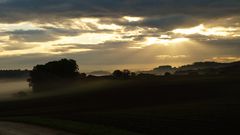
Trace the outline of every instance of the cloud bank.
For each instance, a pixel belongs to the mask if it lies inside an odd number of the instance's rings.
[[[83,70],[93,70],[99,68],[106,68],[110,70],[116,68],[146,69],[163,64],[168,64],[179,65],[196,61],[200,61],[209,59],[216,60],[216,58],[238,58],[240,55],[239,51],[240,47],[240,0],[113,0],[34,0],[0,0],[0,60],[1,64],[0,68],[30,68],[39,62],[65,57],[77,59],[79,64],[83,65]]]

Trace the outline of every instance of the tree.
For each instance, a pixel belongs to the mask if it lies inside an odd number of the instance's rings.
[[[87,78],[87,74],[86,73],[82,73],[80,74],[79,75],[80,79],[86,79]]]
[[[163,75],[166,76],[171,76],[171,73],[169,72],[167,72]]]
[[[133,73],[132,71],[130,76],[133,78],[134,78],[138,75],[134,72]]]
[[[28,79],[30,86],[32,86],[33,90],[37,90],[41,91],[41,86],[48,86],[54,82],[56,82],[60,80],[64,81],[65,80],[69,80],[77,78],[79,75],[79,69],[77,64],[75,60],[69,59],[60,59],[62,60],[49,62],[44,65],[36,65],[30,73],[30,79]]]
[[[130,77],[130,73],[132,73],[128,70],[126,69],[124,70],[123,71],[123,77],[124,79],[128,79]]]
[[[112,74],[114,78],[118,78],[116,79],[122,78],[123,74],[123,72],[119,70],[115,70]]]
[[[120,70],[115,70],[112,74],[115,79],[129,79],[131,74],[132,73],[128,70],[126,69],[122,71]]]

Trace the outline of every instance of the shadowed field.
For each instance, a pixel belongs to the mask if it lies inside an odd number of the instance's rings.
[[[40,134],[49,135],[75,135],[70,133],[69,133],[61,131],[49,129],[50,128],[45,128],[37,126],[35,126],[19,123],[4,122],[0,122],[0,134],[3,135],[36,135]]]
[[[239,89],[240,85],[240,77],[220,76],[189,76],[171,77],[161,77],[149,79],[119,80],[104,80],[84,82],[75,82],[69,87],[51,93],[39,94],[13,101],[1,102],[0,107],[1,111],[0,116],[3,120],[20,121],[37,124],[69,130],[76,133],[81,133],[80,126],[70,127],[66,127],[68,122],[83,123],[90,125],[97,125],[127,131],[131,133],[148,134],[156,135],[157,134],[192,134],[196,135],[209,134],[220,134],[233,131],[238,125],[234,123],[239,120],[240,106],[240,93]],[[51,124],[42,122],[43,119],[55,119],[59,121]],[[106,132],[101,132],[101,134],[107,134],[107,129]],[[85,129],[87,135],[90,131]],[[65,121],[61,126],[60,121]]]
[[[0,100],[7,99],[14,97],[14,93],[15,94],[21,91],[27,92],[31,92],[32,91],[31,88],[30,89],[26,80],[26,78],[16,79],[12,78],[14,79],[5,79],[1,78],[0,81]]]

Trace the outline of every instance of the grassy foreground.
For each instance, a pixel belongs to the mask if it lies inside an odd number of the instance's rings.
[[[59,92],[34,96],[19,100],[2,102],[0,104],[0,119],[7,120],[31,123],[65,130],[81,134],[112,134],[116,135],[123,134],[169,135],[183,134],[200,135],[228,134],[238,129],[238,124],[236,124],[240,119],[240,77],[221,76],[215,77],[208,76],[190,77],[169,77],[149,79],[131,80],[108,80],[97,82],[80,82],[75,84],[70,87],[66,87],[63,93]]]
[[[141,134],[140,134],[128,131],[115,128],[111,127],[107,127],[102,125],[90,124],[83,123],[75,121],[65,120],[49,118],[31,117],[11,117],[7,118],[1,118],[0,120],[5,121],[15,122],[19,122],[28,124],[32,124],[50,128],[57,129],[65,131],[72,133],[75,133],[83,135],[143,135]]]

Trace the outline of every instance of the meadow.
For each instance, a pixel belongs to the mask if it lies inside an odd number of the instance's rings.
[[[27,96],[12,100],[4,101],[0,102],[0,119],[4,120],[31,123],[61,129],[72,132],[82,134],[103,134],[108,135],[127,134],[138,134],[153,135],[168,134],[172,135],[179,134],[192,134],[196,135],[209,134],[220,134],[233,132],[238,126],[239,115],[240,111],[240,93],[239,88],[240,77],[236,76],[170,76],[166,77],[160,77],[140,79],[120,80],[103,79],[88,81],[79,81],[73,82],[70,86],[47,93],[41,93],[31,94]]]
[[[26,79],[27,78],[5,78],[7,79],[1,78],[0,81],[0,100],[4,100],[13,98],[16,93],[22,92],[26,92],[28,93],[32,91],[30,87],[29,87],[27,82]]]

